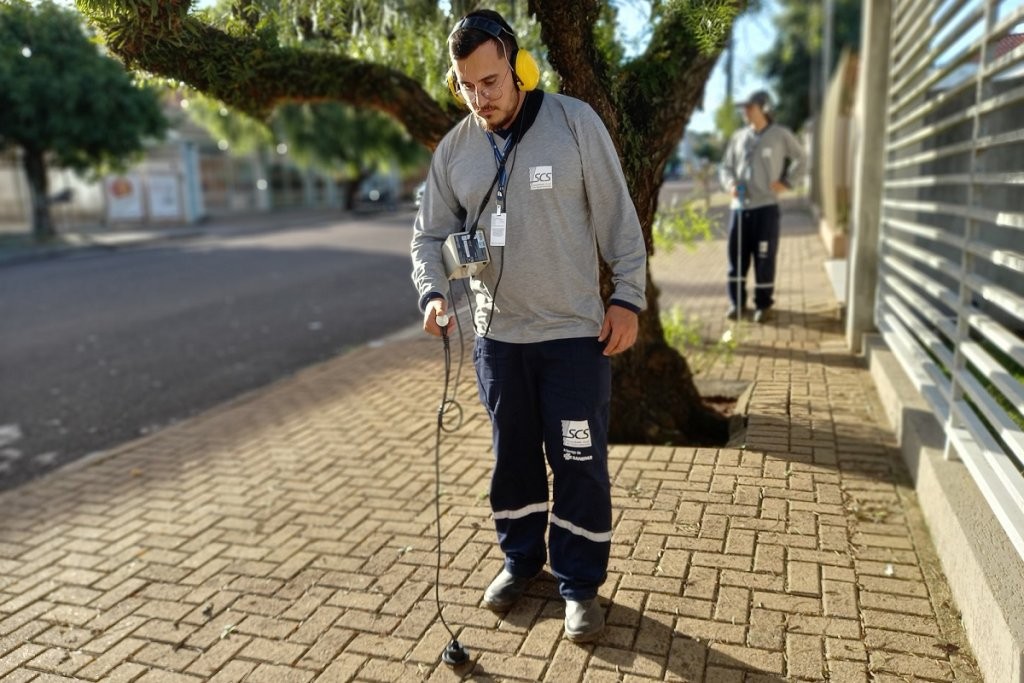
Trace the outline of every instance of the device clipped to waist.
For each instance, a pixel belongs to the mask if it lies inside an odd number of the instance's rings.
[[[474,276],[481,272],[489,263],[489,255],[483,231],[479,230],[472,230],[452,234],[446,239],[443,249],[443,258],[445,270],[449,280],[465,278]]]

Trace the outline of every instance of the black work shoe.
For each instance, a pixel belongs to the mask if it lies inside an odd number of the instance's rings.
[[[754,314],[752,319],[754,323],[762,324],[767,320],[769,313],[769,309],[762,309],[760,308],[755,310]]]
[[[566,612],[564,630],[566,637],[573,642],[582,643],[592,642],[600,636],[605,626],[604,610],[601,606],[598,598],[582,601],[566,600]]]
[[[510,609],[522,596],[535,577],[517,577],[511,574],[507,569],[503,568],[497,576],[485,590],[483,601],[483,606],[495,612],[504,612]]]
[[[743,308],[737,309],[737,306],[731,306],[725,314],[725,318],[728,319],[736,320],[743,314],[744,310]]]

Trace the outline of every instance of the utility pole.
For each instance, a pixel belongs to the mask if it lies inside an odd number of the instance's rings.
[[[823,107],[824,100],[827,96],[833,60],[834,28],[834,0],[823,0],[824,6],[822,45],[821,88],[821,95],[822,105],[819,109],[819,112]]]
[[[728,40],[725,66],[726,74],[726,97],[729,102],[735,102],[734,93],[734,52],[735,44],[734,31],[730,31]]]

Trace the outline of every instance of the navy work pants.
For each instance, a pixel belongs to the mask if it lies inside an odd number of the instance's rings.
[[[747,273],[753,259],[755,281],[754,304],[756,309],[769,309],[773,303],[775,271],[779,239],[779,205],[769,205],[751,209],[735,210],[731,212],[728,246],[729,271],[728,276],[728,290],[731,304],[739,309],[745,307],[747,298],[746,285]]]
[[[610,394],[610,362],[602,353],[604,346],[594,338],[567,339],[528,344],[513,344],[477,337],[474,355],[480,397],[492,420],[495,463],[489,496],[500,547],[505,555],[505,568],[515,576],[532,577],[544,567],[546,557],[545,534],[547,530],[551,572],[559,581],[559,590],[564,599],[585,600],[595,597],[606,576],[611,542],[611,500],[607,459],[608,421]],[[553,476],[553,504],[548,515],[548,478],[545,457]]]

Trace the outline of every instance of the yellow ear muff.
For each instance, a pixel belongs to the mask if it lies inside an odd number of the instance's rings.
[[[454,66],[450,66],[446,74],[446,82],[449,90],[455,100],[462,106],[467,106],[457,82],[457,78],[454,70]]]
[[[516,79],[521,91],[531,91],[537,88],[540,80],[540,74],[539,67],[535,59],[527,50],[519,49],[516,54],[514,69]]]

